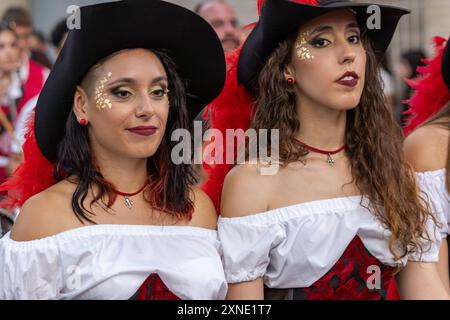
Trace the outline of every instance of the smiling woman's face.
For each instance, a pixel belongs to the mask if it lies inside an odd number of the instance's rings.
[[[122,51],[112,56],[89,74],[77,90],[74,101],[74,111],[78,120],[85,119],[89,121],[89,140],[91,148],[96,156],[103,155],[126,158],[142,159],[152,156],[157,150],[164,136],[169,112],[169,86],[165,70],[158,57],[150,51],[142,49],[132,49]]]
[[[301,104],[302,101],[338,110],[346,110],[354,108],[359,104],[364,86],[365,81],[366,53],[361,40],[361,32],[353,13],[347,9],[333,11],[305,23],[299,30],[292,54],[290,65],[286,67],[285,76],[295,78],[295,90]]]

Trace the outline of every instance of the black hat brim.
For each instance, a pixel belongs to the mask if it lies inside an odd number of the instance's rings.
[[[260,19],[248,37],[242,48],[238,64],[238,81],[248,88],[252,88],[253,81],[255,81],[261,69],[267,60],[271,53],[283,39],[293,32],[303,23],[309,20],[320,16],[334,10],[347,8],[355,11],[357,20],[360,26],[365,26],[365,22],[372,14],[367,12],[367,8],[375,4],[361,3],[354,3],[350,1],[332,1],[326,4],[320,5],[309,5],[286,0],[267,0],[261,11]],[[411,12],[402,8],[377,4],[381,11],[381,29],[366,29],[368,37],[370,38],[374,47],[375,54],[380,58],[384,55],[392,39],[399,21],[402,16]]]
[[[66,121],[72,109],[75,90],[89,70],[102,59],[120,50],[136,48],[155,49],[166,49],[174,61],[180,76],[187,85],[187,106],[192,119],[222,91],[225,80],[225,59],[220,41],[211,26],[199,16],[185,8],[159,0],[125,0],[82,7],[80,11],[80,29],[70,30],[65,44],[45,84],[37,102],[35,118],[35,132],[37,144],[45,157],[52,162],[56,159],[58,146],[64,135]]]
[[[450,38],[449,38],[446,44],[446,45],[443,56],[442,67],[442,73],[444,80],[446,84],[450,91]]]

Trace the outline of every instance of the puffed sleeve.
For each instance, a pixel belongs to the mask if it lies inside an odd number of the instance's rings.
[[[433,221],[430,217],[427,221],[426,229],[428,237],[431,241],[422,238],[422,251],[412,250],[408,256],[408,261],[425,262],[437,262],[439,259],[439,253],[443,238],[447,237],[449,233],[448,217],[449,215],[449,198],[445,183],[445,170],[433,171],[416,173],[416,176],[422,198],[426,201],[431,211],[434,215],[436,221]]]
[[[278,223],[268,223],[262,217],[256,216],[247,216],[249,217],[229,218],[220,217],[218,223],[218,232],[223,252],[222,257],[226,278],[228,283],[235,283],[251,281],[264,276],[269,265],[271,252],[284,238],[284,231]]]
[[[450,232],[450,223],[449,219],[450,215],[450,198],[446,189],[445,176],[445,170],[432,171],[434,172],[416,173],[417,179],[420,189],[428,202],[433,213],[434,213],[438,223],[442,237],[446,237]]]
[[[426,227],[427,232],[427,236],[425,236],[420,240],[422,251],[415,250],[411,250],[408,256],[408,261],[421,262],[438,262],[439,258],[439,253],[442,242],[442,235],[436,225],[432,219],[428,219]]]
[[[47,300],[60,298],[60,291],[62,287],[62,277],[60,263],[59,251],[57,243],[49,238],[44,241],[40,240],[25,242],[19,242],[13,241],[8,232],[0,241],[0,300]]]

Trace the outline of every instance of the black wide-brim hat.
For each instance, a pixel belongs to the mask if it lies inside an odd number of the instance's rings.
[[[246,87],[251,89],[253,84],[266,61],[272,52],[284,38],[293,32],[303,23],[313,18],[316,18],[333,10],[347,8],[352,9],[361,28],[367,30],[367,35],[371,40],[377,57],[381,58],[386,51],[392,39],[399,21],[402,16],[411,12],[402,8],[377,4],[381,11],[381,29],[375,29],[371,30],[366,28],[366,21],[373,13],[367,13],[367,8],[375,4],[361,3],[354,3],[349,0],[318,0],[319,4],[317,5],[306,4],[288,0],[266,0],[262,8],[259,20],[243,45],[238,64],[238,81]]]
[[[449,38],[446,44],[446,45],[443,56],[442,67],[442,75],[446,84],[450,91],[450,38]]]
[[[167,2],[156,0],[124,0],[122,1],[104,3],[80,8],[80,29],[70,30],[65,44],[46,82],[37,102],[35,118],[35,132],[37,144],[45,157],[52,162],[56,159],[58,146],[64,135],[66,121],[72,109],[75,90],[91,67],[107,56],[124,49],[140,48],[149,49],[166,49],[176,65],[178,73],[187,85],[187,106],[192,120],[207,105],[219,95],[224,85],[226,68],[224,55],[221,43],[212,27],[203,19],[189,10]]]

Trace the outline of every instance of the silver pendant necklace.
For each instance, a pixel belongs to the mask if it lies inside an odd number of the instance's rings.
[[[134,205],[134,201],[130,198],[139,194],[148,186],[150,182],[147,180],[142,188],[140,188],[137,192],[131,193],[127,193],[121,192],[117,190],[113,189],[113,192],[120,196],[123,196],[124,198],[124,203],[127,208],[131,210],[132,209]]]
[[[323,150],[321,149],[315,148],[304,143],[297,139],[294,140],[306,149],[312,152],[327,155],[327,163],[332,167],[334,167],[336,164],[336,160],[332,158],[332,155],[334,155],[346,149],[347,145],[345,145],[336,150],[332,151]]]

